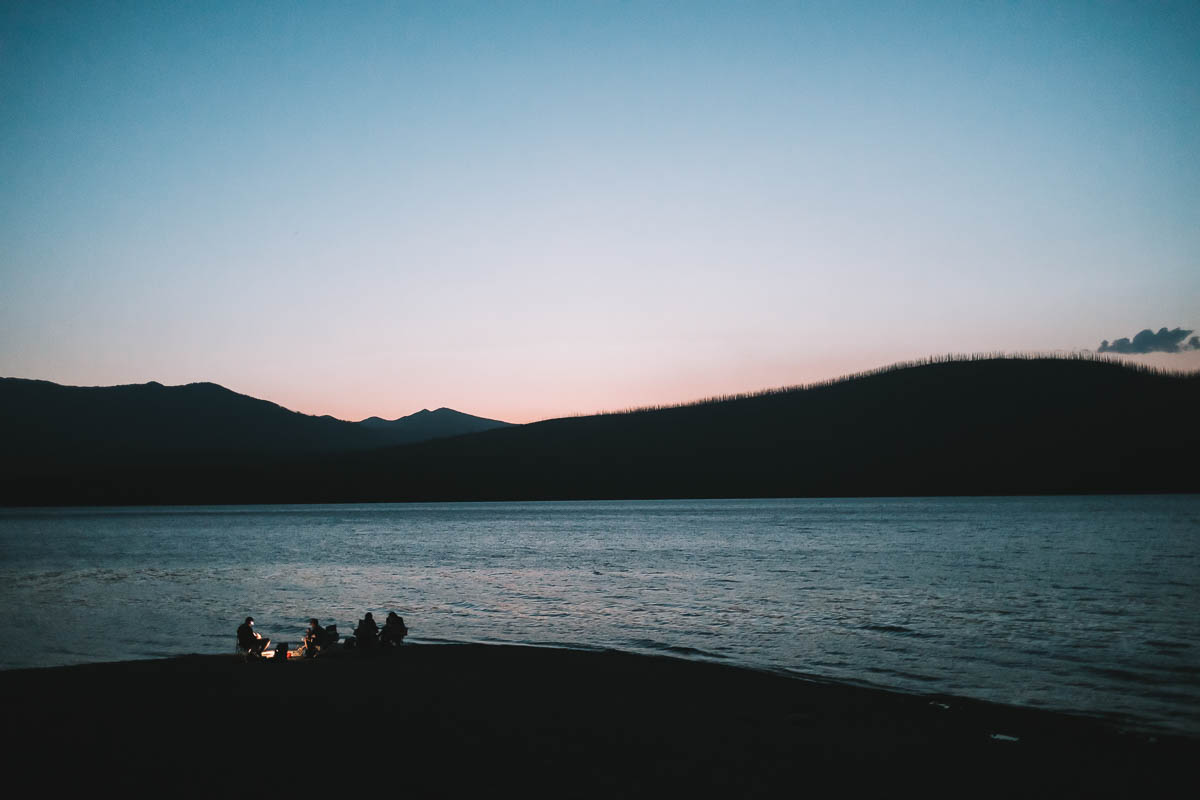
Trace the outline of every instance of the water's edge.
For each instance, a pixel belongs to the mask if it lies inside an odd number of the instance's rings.
[[[233,652],[233,630],[248,613],[274,641],[299,642],[309,615],[337,624],[346,636],[366,609],[405,615],[414,640],[548,646],[682,657],[902,693],[967,697],[1014,707],[1048,709],[1165,733],[1200,734],[1200,556],[1200,496],[1126,496],[618,502],[0,510],[0,602],[11,622],[10,634],[31,646],[0,653],[0,669]]]

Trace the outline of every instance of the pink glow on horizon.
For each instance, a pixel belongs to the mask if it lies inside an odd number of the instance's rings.
[[[338,385],[291,386],[281,390],[277,387],[239,385],[230,389],[274,402],[291,410],[355,421],[374,416],[392,419],[427,409],[446,407],[477,416],[521,424],[547,419],[664,404],[686,403],[718,395],[741,393],[819,381],[869,369],[888,363],[867,358],[844,359],[816,359],[804,365],[750,360],[720,372],[686,368],[664,369],[659,376],[648,376],[635,369],[611,381],[591,380],[575,374],[569,381],[560,375],[526,375],[512,382],[463,380],[445,383],[427,395],[429,401],[418,405],[405,401],[417,394],[411,385],[352,385],[343,393]]]
[[[463,381],[443,386],[445,393],[431,394],[422,406],[403,401],[415,395],[411,386],[359,385],[341,394],[336,386],[294,386],[282,391],[266,387],[228,387],[297,411],[355,421],[374,416],[391,419],[445,406],[472,415],[521,424],[547,419],[663,404],[686,403],[718,395],[733,394],[811,383],[842,377],[915,358],[880,356],[813,358],[804,363],[748,361],[719,373],[680,369],[666,370],[654,381],[633,373],[608,383],[591,383],[575,375],[573,380],[556,381],[554,376],[524,379],[510,383]],[[1122,360],[1169,370],[1200,371],[1200,352],[1187,353],[1120,356]]]

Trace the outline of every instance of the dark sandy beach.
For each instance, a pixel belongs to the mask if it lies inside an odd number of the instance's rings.
[[[525,795],[626,796],[696,793],[738,796],[854,795],[906,789],[935,796],[1022,795],[1027,796],[1162,795],[1200,755],[1200,741],[1125,732],[1094,720],[944,697],[909,695],[798,679],[707,663],[616,653],[473,645],[415,645],[378,658],[342,653],[313,660],[247,663],[230,655],[0,672],[6,759],[20,774],[39,775],[52,788],[121,786],[133,794],[194,794],[216,789],[289,795],[311,789],[352,791],[383,785],[419,796],[512,792]]]

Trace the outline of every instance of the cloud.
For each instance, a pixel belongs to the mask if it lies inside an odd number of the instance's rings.
[[[1194,331],[1180,328],[1169,330],[1165,326],[1156,333],[1149,329],[1142,330],[1130,340],[1129,338],[1121,338],[1111,343],[1105,339],[1096,351],[1100,353],[1140,354],[1157,352],[1176,353],[1192,350],[1200,350],[1200,337],[1193,336],[1185,344],[1184,340]]]

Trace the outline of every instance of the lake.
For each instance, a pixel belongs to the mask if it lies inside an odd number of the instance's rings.
[[[497,642],[623,650],[704,659],[906,691],[949,694],[1091,714],[1142,730],[1200,733],[1200,496],[1128,496],[493,503],[0,510],[0,608],[10,631],[0,669],[233,651],[235,628],[250,614],[265,637],[297,643],[312,615],[348,634],[365,611],[401,613],[417,642]]]

